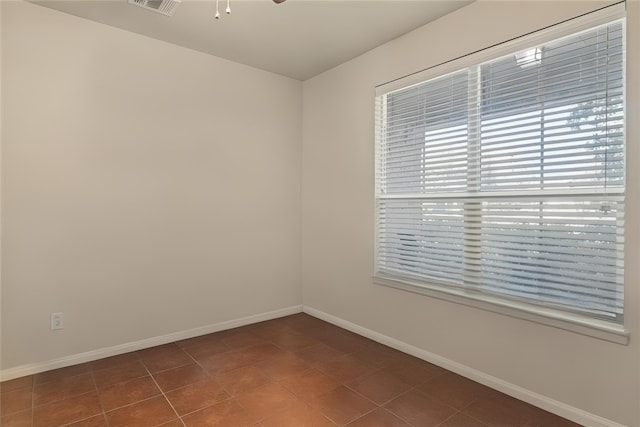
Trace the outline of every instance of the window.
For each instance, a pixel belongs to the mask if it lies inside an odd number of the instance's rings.
[[[624,21],[620,19],[535,45],[522,45],[505,55],[411,85],[395,82],[393,90],[380,90],[376,99],[376,279],[381,282],[505,306],[525,312],[590,324],[623,325],[625,157],[624,118]]]

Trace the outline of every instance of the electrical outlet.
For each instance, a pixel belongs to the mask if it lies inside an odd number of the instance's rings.
[[[63,315],[62,311],[57,313],[51,313],[51,330],[56,330],[63,329],[64,327],[63,319]]]

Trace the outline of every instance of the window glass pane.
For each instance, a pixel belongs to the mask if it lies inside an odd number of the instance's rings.
[[[465,189],[466,179],[467,136],[466,131],[468,94],[467,71],[440,78],[388,95],[386,101],[387,114],[390,119],[385,128],[385,143],[383,148],[385,159],[385,193],[392,194],[420,193],[438,191],[459,191]]]
[[[623,185],[623,116],[622,23],[618,22],[508,56],[481,65],[482,96],[481,130],[481,185],[483,190],[516,189],[598,188]]]
[[[427,278],[441,284],[458,285],[463,284],[464,232],[464,204],[459,202],[434,201],[400,202],[387,201],[381,204],[379,209],[382,225],[379,229],[378,253],[383,261],[379,268],[389,273],[394,273],[409,278],[414,277]]]
[[[533,300],[539,303],[553,303],[578,311],[587,312],[599,317],[615,317],[622,314],[621,287],[618,276],[620,272],[617,262],[617,250],[622,240],[622,203],[614,198],[595,200],[583,197],[566,200],[528,200],[484,201],[482,208],[482,222],[480,228],[482,242],[480,266],[482,274],[476,285],[489,292]]]
[[[378,97],[376,112],[377,273],[403,281],[452,288],[470,297],[481,293],[620,323],[623,319],[624,284],[624,21],[620,20],[537,46]]]

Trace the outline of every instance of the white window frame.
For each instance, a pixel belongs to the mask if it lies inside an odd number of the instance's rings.
[[[550,326],[625,345],[629,342],[629,333],[625,326],[572,313],[501,298],[486,294],[468,293],[462,288],[447,287],[385,276],[376,270],[373,276],[374,283],[404,290],[493,312]],[[376,97],[417,84],[514,53],[522,51],[527,48],[577,33],[581,31],[625,17],[625,3],[619,3],[591,13],[480,51],[392,81],[376,87]],[[377,267],[377,246],[373,265]],[[376,151],[379,148],[376,142]]]

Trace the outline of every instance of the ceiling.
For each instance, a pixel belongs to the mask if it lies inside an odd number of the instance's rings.
[[[226,0],[220,0],[221,19],[215,20],[215,0],[182,0],[172,18],[128,4],[127,0],[35,0],[34,3],[74,15],[251,66],[301,80],[305,80],[357,56],[371,49],[468,4],[474,0],[290,0],[278,5],[269,0],[231,0],[232,15],[225,15]]]

